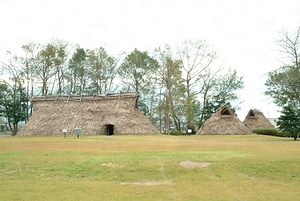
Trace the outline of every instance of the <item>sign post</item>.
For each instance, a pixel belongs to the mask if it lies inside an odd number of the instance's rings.
[[[79,135],[82,134],[82,129],[80,128],[76,128],[75,127],[74,132],[77,137],[78,139],[79,137]]]
[[[62,131],[63,131],[64,137],[65,139],[66,137],[67,131],[68,130],[64,128]]]

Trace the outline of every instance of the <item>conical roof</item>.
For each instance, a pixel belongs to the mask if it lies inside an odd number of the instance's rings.
[[[266,118],[262,112],[256,109],[250,109],[248,113],[243,122],[245,126],[249,128],[250,131],[253,131],[254,129],[265,128],[275,128],[270,121]]]
[[[197,134],[229,134],[227,135],[234,134],[249,134],[250,132],[246,126],[242,123],[234,113],[227,105],[223,105],[217,110],[215,114],[206,121],[198,131]]]

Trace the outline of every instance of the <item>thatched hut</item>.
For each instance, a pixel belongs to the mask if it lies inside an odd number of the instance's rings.
[[[266,118],[262,112],[256,109],[251,109],[248,113],[243,122],[245,126],[249,128],[250,131],[253,131],[254,129],[265,128],[275,128],[270,121]]]
[[[234,113],[227,105],[223,105],[217,110],[215,114],[206,121],[198,131],[197,134],[223,134],[227,135],[234,134],[249,134],[250,132],[246,126],[242,123]]]
[[[138,104],[139,93],[117,93],[119,94],[98,95],[64,96],[60,95],[56,96],[43,96],[35,97],[31,100],[34,111],[28,122],[26,124],[17,135],[57,135],[62,134],[63,130],[70,134],[74,134],[74,129],[78,128],[82,129],[83,134],[88,134],[92,135],[99,134],[107,135],[120,134],[147,134],[160,133],[154,126],[144,115],[138,108]]]

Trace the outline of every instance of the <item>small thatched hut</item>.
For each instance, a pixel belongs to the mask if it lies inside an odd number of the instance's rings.
[[[243,122],[245,126],[249,128],[250,131],[253,131],[254,129],[265,128],[275,128],[270,121],[266,118],[262,112],[256,109],[251,109],[248,113]]]
[[[33,114],[29,120],[17,135],[61,135],[63,131],[67,131],[67,134],[74,134],[74,129],[78,130],[82,129],[82,134],[89,134],[93,135],[98,134],[108,135],[119,134],[147,134],[160,133],[149,120],[142,114],[137,105],[139,96],[139,93],[120,93],[118,94],[98,95],[64,96],[60,95],[56,96],[45,96],[33,97],[32,102],[34,111]]]
[[[230,108],[226,105],[224,105],[219,108],[214,115],[207,120],[198,131],[197,134],[223,134],[227,135],[234,134],[249,134],[250,132],[246,126],[242,123]]]

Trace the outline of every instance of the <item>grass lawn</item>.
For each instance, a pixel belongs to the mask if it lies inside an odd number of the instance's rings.
[[[300,200],[300,142],[291,139],[266,136],[249,135],[245,136],[173,136],[155,135],[147,136],[127,135],[125,136],[83,136],[78,139],[74,136],[62,137],[8,137],[0,138],[0,201],[23,200],[71,200],[156,200],[243,200]]]

